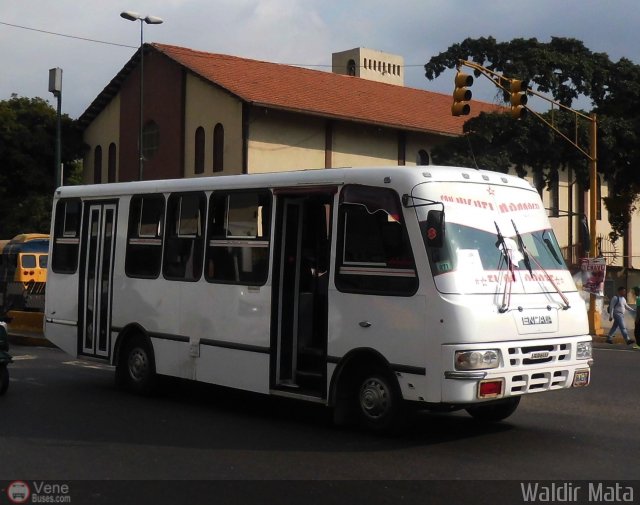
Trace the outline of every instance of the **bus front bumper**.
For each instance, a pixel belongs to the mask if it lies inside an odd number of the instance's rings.
[[[447,403],[473,403],[479,401],[511,397],[540,392],[586,386],[590,383],[590,363],[579,363],[570,366],[521,370],[509,372],[501,371],[445,371],[442,386],[442,402]]]

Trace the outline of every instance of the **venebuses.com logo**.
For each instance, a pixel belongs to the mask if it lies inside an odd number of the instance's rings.
[[[10,502],[16,504],[20,504],[27,503],[31,495],[31,491],[29,486],[26,482],[22,481],[13,481],[8,485],[6,492]]]
[[[10,504],[39,503],[71,503],[70,488],[69,484],[65,483],[51,483],[43,481],[32,481],[29,483],[25,481],[16,480],[9,483],[5,491]]]

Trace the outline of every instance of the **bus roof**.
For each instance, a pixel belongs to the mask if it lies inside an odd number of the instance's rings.
[[[47,253],[49,245],[49,238],[41,238],[39,239],[34,239],[24,242],[15,242],[11,241],[7,243],[2,251],[3,254],[32,253]]]
[[[502,173],[461,167],[437,166],[399,166],[394,166],[319,169],[251,174],[140,181],[60,187],[56,191],[56,198],[102,197],[144,193],[157,193],[179,191],[200,191],[245,188],[270,188],[304,186],[327,186],[347,184],[375,184],[406,187],[408,189],[421,182],[472,182],[503,185],[532,190],[532,186],[524,179]]]
[[[49,234],[33,233],[25,233],[17,235],[10,240],[11,243],[22,243],[27,242],[32,240],[43,239],[49,239]]]

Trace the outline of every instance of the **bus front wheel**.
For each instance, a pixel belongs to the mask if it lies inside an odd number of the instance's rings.
[[[504,420],[515,412],[520,402],[520,396],[512,397],[507,399],[467,408],[467,412],[474,418],[483,422],[498,422]]]
[[[137,336],[129,340],[126,344],[120,356],[116,370],[116,379],[117,383],[138,394],[150,394],[154,390],[156,379],[154,356],[150,345],[145,337]]]
[[[387,433],[396,429],[401,423],[403,414],[401,393],[393,377],[381,371],[374,370],[369,373],[362,374],[357,382],[357,410],[361,424],[374,432]]]

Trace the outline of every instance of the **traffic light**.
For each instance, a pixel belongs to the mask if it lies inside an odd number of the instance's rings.
[[[470,112],[469,100],[471,100],[472,94],[471,90],[467,88],[473,84],[473,76],[458,71],[455,77],[455,88],[453,93],[452,116],[468,115]]]
[[[514,79],[509,80],[510,88],[510,93],[511,113],[512,117],[519,119],[524,118],[527,113],[527,109],[524,107],[527,102],[526,90],[527,92],[529,85],[528,81]]]

